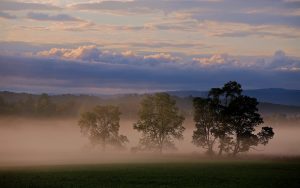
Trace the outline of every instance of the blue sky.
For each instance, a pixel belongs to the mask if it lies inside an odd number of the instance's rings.
[[[300,89],[298,81],[300,77],[300,0],[253,0],[249,1],[237,0],[136,0],[127,1],[39,0],[21,0],[17,1],[1,0],[0,5],[0,90],[8,90],[32,92],[113,93],[159,91],[164,90],[198,89],[204,90],[221,85],[229,80],[236,80],[242,83],[245,88],[265,88],[276,87],[294,89]]]

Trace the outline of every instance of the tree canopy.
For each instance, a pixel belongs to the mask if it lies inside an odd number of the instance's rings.
[[[139,120],[134,125],[134,129],[142,133],[142,137],[140,140],[140,149],[151,150],[155,150],[161,152],[165,149],[175,148],[174,140],[179,139],[184,139],[182,134],[185,129],[182,125],[184,120],[184,116],[180,115],[178,108],[176,106],[176,101],[170,97],[170,95],[166,93],[156,93],[158,94],[150,95],[146,96],[141,103],[141,107],[139,113]]]
[[[120,112],[118,107],[107,105],[109,106],[97,106],[91,111],[83,113],[79,121],[79,125],[82,133],[88,136],[92,144],[95,145],[100,144],[105,151],[106,145],[110,145],[118,147],[124,147],[124,144],[128,141],[127,137],[123,135],[119,135],[119,131],[120,125],[119,126],[120,116]]]

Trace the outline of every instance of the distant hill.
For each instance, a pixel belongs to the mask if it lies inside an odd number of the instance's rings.
[[[260,102],[264,102],[276,104],[289,105],[300,106],[300,90],[293,90],[283,89],[271,88],[269,89],[260,89],[248,90],[244,90],[244,94],[253,97],[257,98]],[[203,97],[207,96],[208,91],[201,91],[192,90],[188,91],[169,91],[168,93],[175,96],[182,97],[186,97],[190,96],[197,97]]]
[[[296,90],[278,89],[259,89],[255,90],[247,90],[246,89],[245,94],[258,99],[259,101],[272,103],[274,104],[278,104],[293,105],[300,106],[300,90]]]

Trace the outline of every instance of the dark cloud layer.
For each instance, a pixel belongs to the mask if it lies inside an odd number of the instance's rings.
[[[212,56],[209,58],[198,58],[197,61],[203,61],[196,64],[185,64],[170,63],[161,61],[150,67],[146,62],[140,62],[140,66],[128,63],[131,57],[123,57],[123,62],[117,62],[113,59],[107,59],[106,62],[96,61],[90,61],[79,59],[67,59],[44,57],[4,56],[0,56],[0,89],[21,90],[25,88],[32,90],[41,88],[50,87],[52,92],[60,91],[66,92],[73,88],[80,88],[78,92],[83,93],[88,92],[87,88],[111,88],[123,90],[130,89],[134,91],[145,90],[176,90],[207,89],[211,87],[218,86],[229,80],[236,80],[241,83],[247,88],[257,88],[276,87],[300,89],[298,82],[300,79],[300,61],[286,56],[283,51],[278,51],[274,56],[270,58],[270,62],[261,61],[259,66],[251,68],[244,66],[236,65],[237,60],[233,60],[231,56]],[[207,63],[216,64],[219,66],[207,66]]]

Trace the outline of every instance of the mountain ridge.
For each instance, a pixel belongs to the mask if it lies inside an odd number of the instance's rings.
[[[269,103],[287,105],[300,106],[300,90],[296,90],[279,88],[266,88],[262,89],[255,89],[243,90],[243,94],[248,96],[257,98],[259,102],[265,102]],[[167,91],[170,95],[174,95],[180,97],[190,97],[188,96],[197,97],[206,97],[208,93],[208,91],[194,90],[180,90],[176,91]]]

